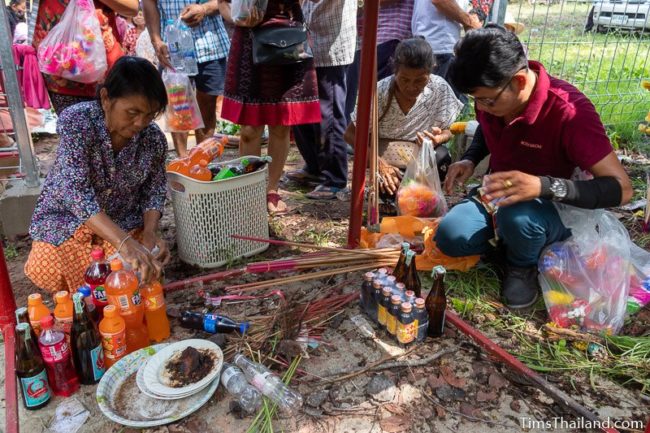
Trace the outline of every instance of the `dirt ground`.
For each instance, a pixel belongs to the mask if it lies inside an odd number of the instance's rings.
[[[299,416],[277,420],[276,429],[288,432],[449,432],[590,431],[567,427],[575,417],[567,413],[552,400],[509,369],[491,359],[477,346],[453,328],[448,326],[444,337],[437,341],[429,340],[400,357],[405,350],[375,328],[378,338],[370,338],[360,331],[356,321],[360,312],[356,302],[351,302],[325,328],[318,345],[303,358],[291,384],[304,396],[305,404]],[[286,182],[281,191],[291,210],[290,214],[268,219],[272,237],[328,245],[342,245],[346,240],[349,205],[347,201],[315,202],[303,197],[307,190]],[[637,390],[626,388],[598,376],[593,384],[584,374],[546,375],[547,379],[604,419],[644,422],[650,412],[650,401]],[[158,433],[213,432],[239,433],[247,431],[253,417],[241,418],[221,385],[211,400],[196,413],[177,423],[145,431]],[[357,290],[361,282],[361,272],[321,280],[292,284],[279,287],[289,300],[302,301],[347,294]],[[26,297],[36,289],[21,272],[30,247],[29,238],[10,243],[8,264],[17,304],[26,305]],[[194,285],[186,290],[168,294],[167,303],[172,313],[187,308],[199,311],[203,303],[196,292],[221,293],[223,286],[252,280],[247,276],[225,282]],[[127,432],[133,430],[111,422],[100,412],[95,400],[95,386],[83,386],[75,396],[91,413],[80,432]],[[30,432],[45,432],[61,399],[56,397],[46,408],[32,412],[25,411],[19,402],[21,431]],[[232,305],[228,315],[241,319],[279,306],[271,300]],[[175,258],[165,271],[166,283],[209,272],[186,265]],[[37,141],[36,148],[45,171],[50,166],[56,144],[56,138],[47,137]],[[163,235],[176,255],[174,220],[170,204],[161,224]],[[172,341],[193,337],[215,338],[206,333],[189,331],[180,327],[178,320],[172,318]],[[637,335],[648,335],[650,314],[646,309],[629,331]],[[266,252],[249,260],[285,257],[295,252],[283,247],[271,246]],[[341,374],[357,372],[389,357],[398,365],[384,369],[381,364],[355,376],[341,380]],[[514,353],[517,348],[508,336],[487,332],[489,336]],[[286,169],[300,168],[303,164],[296,149],[292,148]],[[534,427],[534,421],[557,422],[551,429]],[[4,427],[4,409],[0,413],[0,433]],[[4,386],[4,369],[0,373],[0,386]],[[225,348],[239,343],[228,339]],[[4,344],[0,348],[0,357],[4,362]],[[643,431],[637,428],[623,431]]]

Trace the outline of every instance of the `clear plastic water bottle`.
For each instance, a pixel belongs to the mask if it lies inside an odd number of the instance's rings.
[[[302,396],[285,385],[280,377],[261,364],[253,362],[241,354],[236,354],[234,360],[235,364],[240,367],[245,375],[247,380],[265,396],[271,399],[284,412],[290,415],[296,414],[302,405],[303,401]]]
[[[251,414],[257,411],[261,405],[262,399],[260,392],[247,382],[245,375],[240,368],[234,365],[225,363],[221,376],[221,384],[227,389],[228,393],[237,399],[241,408],[246,412]]]
[[[184,72],[185,67],[181,43],[180,30],[176,25],[175,21],[170,19],[166,21],[165,34],[165,38],[169,53],[171,66],[178,72]]]
[[[195,49],[194,41],[192,35],[192,30],[184,24],[181,23],[179,31],[180,37],[180,45],[182,50],[183,64],[184,62],[183,72],[188,75],[198,75],[198,66]]]

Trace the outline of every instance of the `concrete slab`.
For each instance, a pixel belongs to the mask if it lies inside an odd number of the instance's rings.
[[[0,232],[6,237],[12,240],[19,236],[27,235],[32,216],[36,203],[41,191],[41,187],[31,188],[26,187],[24,181],[15,181],[6,185],[5,190],[0,196]]]

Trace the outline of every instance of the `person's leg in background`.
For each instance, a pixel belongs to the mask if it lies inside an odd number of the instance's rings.
[[[273,159],[269,166],[269,180],[267,194],[267,206],[271,213],[281,213],[287,210],[286,204],[280,198],[278,191],[278,185],[283,173],[289,150],[290,142],[290,133],[291,129],[289,126],[277,125],[269,126],[269,133],[268,154]],[[262,128],[259,133],[259,140],[261,143]]]
[[[400,41],[395,39],[381,43],[377,47],[377,80],[379,81],[393,74],[394,72],[392,58],[395,50]]]
[[[351,123],[351,116],[355,109],[357,101],[357,96],[359,80],[360,56],[360,50],[356,50],[353,62],[348,67],[346,78],[346,93],[345,112],[346,124]]]
[[[346,75],[347,65],[322,67],[316,69],[318,80],[318,88],[322,119],[320,126],[320,148],[318,152],[318,159],[322,174],[326,180],[314,190],[305,196],[314,199],[332,199],[336,197],[336,193],[347,186],[347,145],[343,138],[346,126],[345,113],[346,89]]]
[[[288,173],[287,177],[291,180],[303,183],[313,183],[318,180],[322,181],[321,170],[319,159],[319,152],[322,145],[321,127],[320,123],[297,125],[292,128],[296,144],[305,163],[303,169]]]
[[[223,94],[224,90],[226,63],[226,58],[199,63],[198,67],[199,73],[195,78],[197,93],[197,100],[204,124],[204,128],[195,131],[197,144],[214,135],[217,117],[216,115],[217,101],[217,97]]]
[[[451,257],[458,257],[484,254],[488,252],[490,248],[489,240],[494,237],[492,219],[483,206],[471,198],[467,198],[451,208],[441,221],[434,237],[437,247],[445,254]]]

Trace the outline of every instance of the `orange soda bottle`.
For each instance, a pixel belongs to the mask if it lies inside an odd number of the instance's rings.
[[[206,160],[208,163],[221,155],[228,140],[227,136],[222,136],[221,138],[211,137],[201,142],[189,152],[190,166],[193,166],[197,164],[202,160]]]
[[[166,171],[170,172],[174,172],[186,175],[188,176],[189,170],[191,168],[189,156],[184,158],[177,158],[171,161],[166,167]]]
[[[136,276],[132,271],[123,269],[123,263],[118,259],[113,259],[110,264],[112,273],[106,278],[105,289],[109,304],[114,305],[125,322],[126,327],[127,354],[149,345],[147,330],[143,322],[144,316],[144,307],[141,300],[138,280]]]
[[[170,336],[170,326],[166,311],[166,306],[162,286],[157,280],[146,286],[141,287],[142,296],[144,300],[146,321],[147,325],[149,340],[156,342],[160,342]]]
[[[127,354],[127,348],[125,332],[126,328],[125,321],[119,314],[117,308],[113,305],[107,305],[103,311],[103,318],[99,325],[99,331],[101,335],[105,367],[107,369]]]
[[[60,291],[55,294],[54,298],[56,305],[54,309],[55,324],[55,328],[63,332],[66,336],[68,343],[70,342],[70,332],[72,327],[74,314],[74,305],[70,297],[69,291]]]
[[[40,322],[41,318],[50,315],[51,313],[47,306],[43,304],[42,296],[37,293],[33,293],[28,296],[28,313],[30,324],[36,335],[40,337],[41,329]]]
[[[203,181],[211,181],[213,177],[212,173],[207,167],[208,163],[205,159],[201,159],[199,163],[193,166],[189,171],[189,177],[190,177],[196,180]]]

